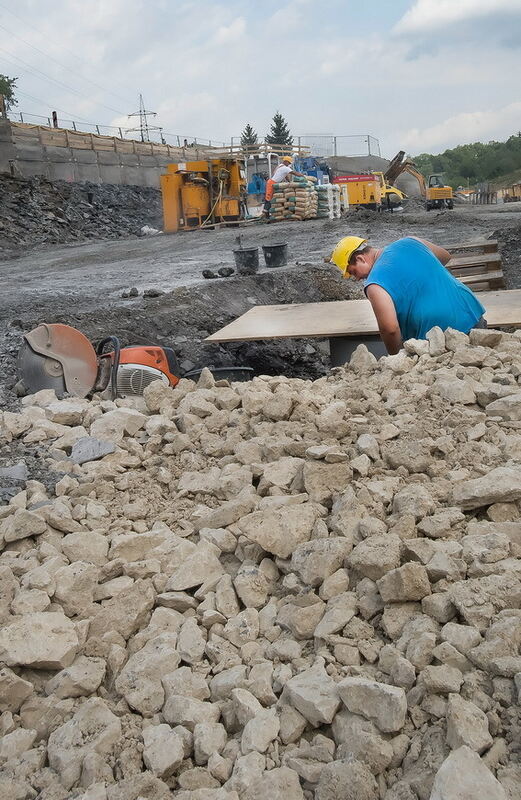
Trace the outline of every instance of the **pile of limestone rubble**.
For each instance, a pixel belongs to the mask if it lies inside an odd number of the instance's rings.
[[[3,412],[1,436],[47,447],[50,468],[64,473],[51,494],[33,480],[0,510],[0,796],[14,800],[139,800],[258,800],[513,800],[520,797],[521,775],[521,335],[476,329],[470,336],[433,328],[427,341],[410,340],[400,354],[377,361],[361,346],[348,365],[317,381],[259,376],[249,383],[217,384],[206,370],[197,385],[185,379],[173,390],[155,381],[142,400],[58,399],[47,390],[24,399],[20,414]]]

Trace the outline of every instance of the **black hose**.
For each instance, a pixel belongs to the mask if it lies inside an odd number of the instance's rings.
[[[118,338],[114,336],[108,336],[98,342],[96,349],[97,356],[104,355],[103,351],[106,345],[110,343],[113,347],[113,357],[111,367],[111,375],[110,379],[112,399],[116,399],[117,395],[117,375],[120,359],[120,343]]]

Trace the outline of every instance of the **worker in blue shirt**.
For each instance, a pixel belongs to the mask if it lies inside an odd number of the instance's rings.
[[[455,278],[445,267],[452,256],[447,250],[428,241],[414,237],[403,238],[383,248],[376,248],[366,244],[368,240],[353,236],[348,236],[339,241],[331,256],[331,260],[340,270],[344,276],[364,281],[364,291],[371,304],[376,317],[381,337],[389,354],[397,354],[401,348],[403,341],[411,338],[424,339],[431,328],[438,326],[443,330],[451,328],[467,333],[474,327],[487,327],[483,317],[485,309],[471,290]]]

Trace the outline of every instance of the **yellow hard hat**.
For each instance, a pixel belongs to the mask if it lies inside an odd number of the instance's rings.
[[[347,236],[340,240],[335,247],[331,255],[330,262],[335,264],[340,270],[345,277],[349,277],[348,264],[353,253],[360,247],[367,242],[367,239],[354,236]]]
[[[282,159],[283,162],[286,163],[292,163],[292,158],[288,156],[284,156]]]

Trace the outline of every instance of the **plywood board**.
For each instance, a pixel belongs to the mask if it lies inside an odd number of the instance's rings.
[[[211,342],[244,341],[285,338],[304,338],[374,335],[378,333],[376,321],[369,300],[358,300],[286,305],[258,306],[251,309],[236,320],[205,339]],[[483,292],[479,298],[486,309],[486,318],[490,327],[521,327],[521,289],[518,290]]]

